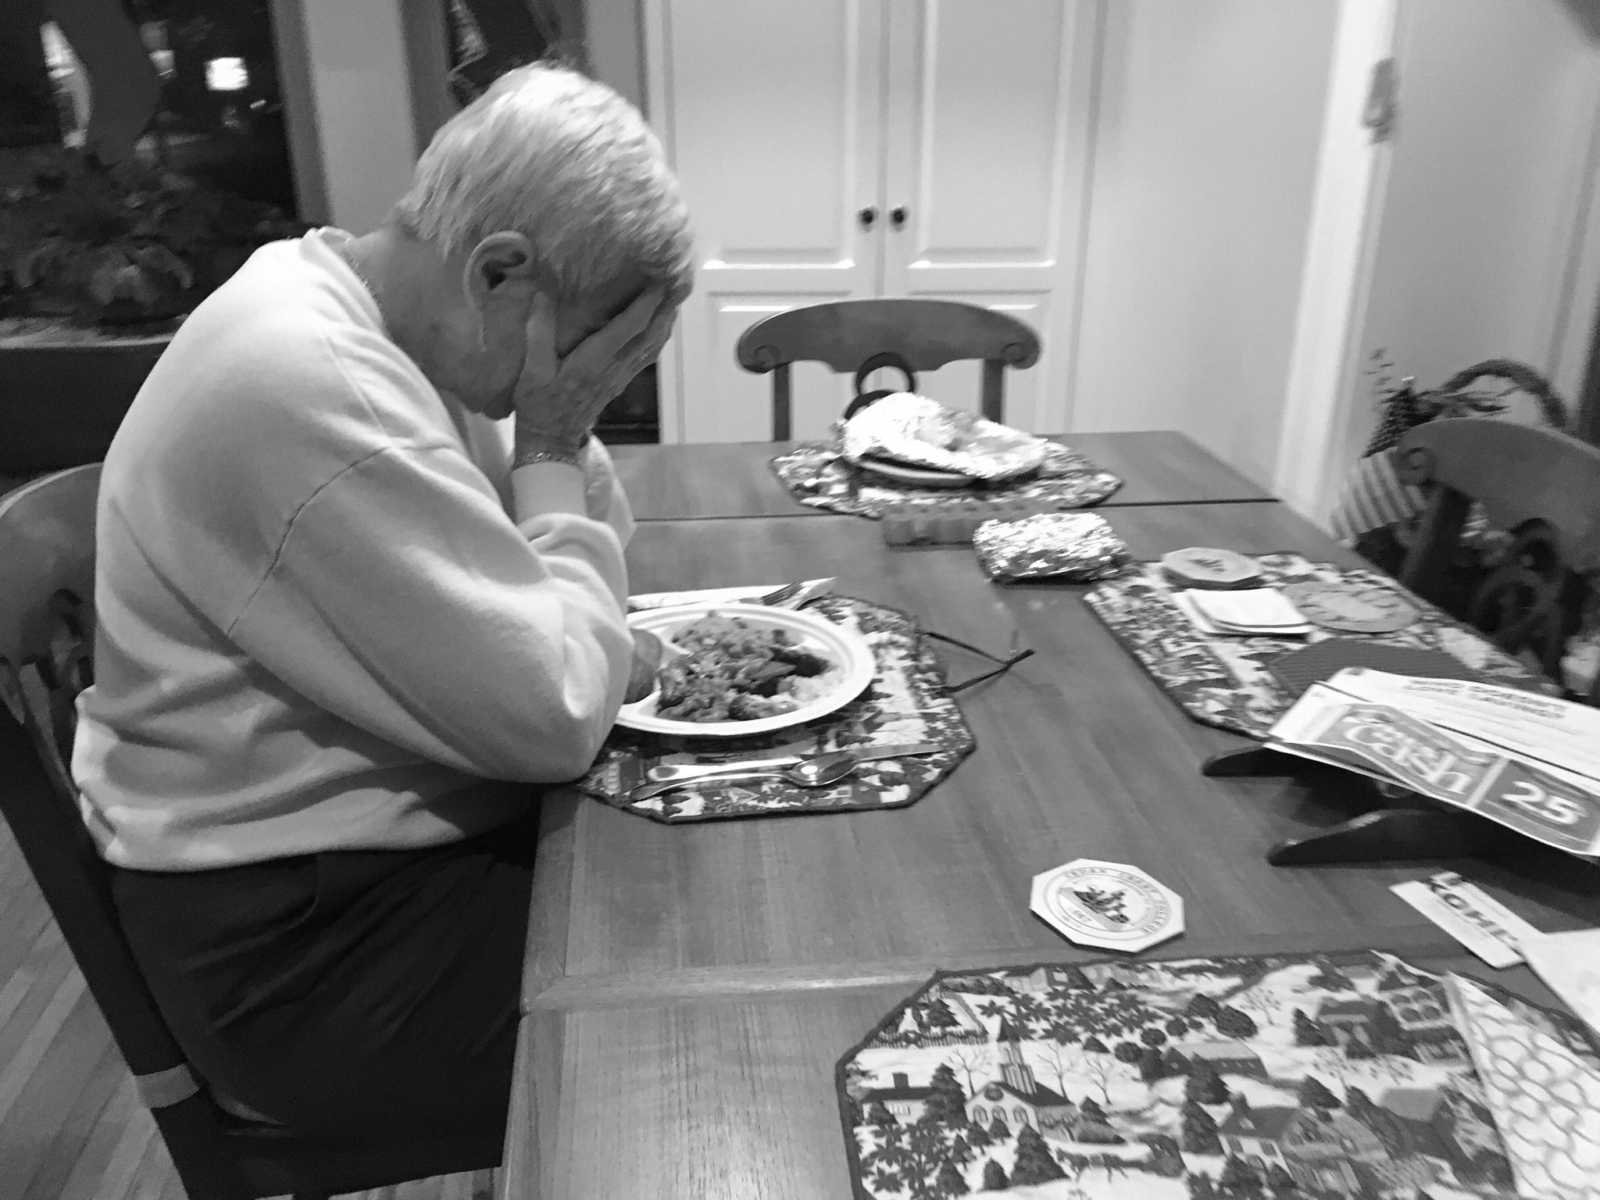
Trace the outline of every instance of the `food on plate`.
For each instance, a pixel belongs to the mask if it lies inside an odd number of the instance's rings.
[[[785,630],[761,626],[743,618],[712,612],[676,632],[670,640],[683,653],[665,664],[658,673],[658,717],[698,723],[757,719],[791,711],[829,691],[841,670],[825,657],[797,643]]]

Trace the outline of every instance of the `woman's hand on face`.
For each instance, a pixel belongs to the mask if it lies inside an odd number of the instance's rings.
[[[679,305],[658,288],[643,291],[628,307],[561,357],[556,346],[556,305],[542,292],[535,300],[527,325],[526,355],[514,398],[518,441],[543,442],[576,452],[607,405],[637,374],[657,358],[672,330]]]

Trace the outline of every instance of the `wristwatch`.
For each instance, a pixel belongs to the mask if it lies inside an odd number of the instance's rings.
[[[584,449],[588,440],[587,436],[571,450],[554,447],[553,443],[544,442],[536,448],[517,451],[514,455],[512,465],[513,469],[545,462],[555,462],[580,467]]]

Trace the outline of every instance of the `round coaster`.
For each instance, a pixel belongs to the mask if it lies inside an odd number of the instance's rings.
[[[1416,606],[1399,592],[1383,586],[1335,581],[1310,580],[1284,585],[1282,592],[1310,622],[1335,631],[1375,634],[1393,632],[1407,627],[1416,621],[1420,614]]]
[[[1255,583],[1261,579],[1261,570],[1256,560],[1231,550],[1203,547],[1190,547],[1171,552],[1163,556],[1161,562],[1169,577],[1184,586],[1196,588],[1229,589]]]

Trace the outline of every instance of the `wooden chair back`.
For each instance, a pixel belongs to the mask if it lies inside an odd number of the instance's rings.
[[[791,365],[803,361],[822,362],[837,372],[857,373],[857,387],[870,369],[894,364],[907,373],[911,390],[915,388],[914,372],[934,370],[956,360],[982,360],[980,412],[991,421],[1003,420],[1004,369],[1030,367],[1039,360],[1040,342],[1036,331],[1013,316],[975,305],[952,301],[905,298],[886,298],[827,302],[794,309],[765,318],[748,328],[737,342],[736,359],[748,371],[773,374],[773,440],[786,442],[792,435]]]
[[[48,475],[0,497],[0,774],[0,808],[155,1120],[188,1196],[210,1200],[245,1200],[292,1193],[301,1200],[495,1165],[499,1157],[499,1130],[483,1140],[412,1141],[393,1147],[310,1145],[227,1112],[192,1073],[142,977],[119,925],[110,893],[110,875],[81,817],[70,770],[74,701],[92,677],[94,534],[100,466],[94,463]]]
[[[186,1152],[221,1139],[217,1112],[202,1100],[200,1089],[145,985],[120,930],[110,898],[108,874],[80,817],[70,776],[71,706],[79,689],[89,683],[95,513],[100,467],[95,463],[46,476],[0,498],[0,676],[0,692],[9,716],[0,716],[0,807],[144,1098],[154,1112],[190,1195],[243,1196],[238,1180],[204,1167],[205,1155]]]
[[[1396,447],[1401,481],[1424,487],[1429,497],[1419,531],[1401,568],[1400,580],[1423,597],[1440,604],[1447,596],[1469,510],[1478,503],[1490,528],[1510,534],[1507,546],[1468,588],[1461,615],[1507,652],[1533,655],[1549,677],[1559,680],[1569,639],[1600,613],[1594,581],[1600,578],[1600,449],[1553,429],[1482,418],[1431,421],[1407,432]],[[1588,690],[1588,702],[1600,703],[1599,682]]]

